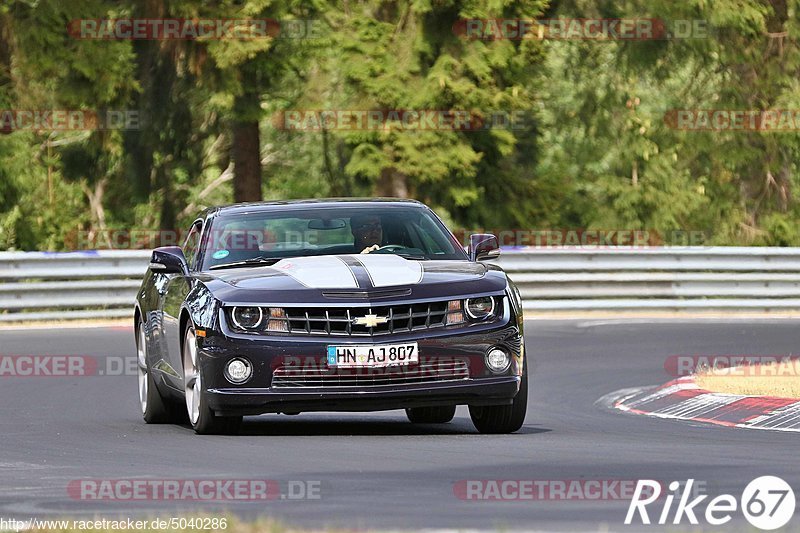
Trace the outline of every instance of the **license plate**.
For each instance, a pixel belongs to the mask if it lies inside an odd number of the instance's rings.
[[[377,345],[359,345],[327,346],[327,361],[329,367],[347,368],[360,367],[382,367],[396,365],[405,365],[419,362],[417,342],[412,343]]]

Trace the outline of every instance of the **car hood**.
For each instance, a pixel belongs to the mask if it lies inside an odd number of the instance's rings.
[[[307,257],[284,259],[271,266],[240,268],[208,272],[199,277],[219,300],[228,303],[276,303],[345,302],[383,300],[414,300],[504,291],[507,282],[504,273],[498,267],[466,261],[417,261],[394,255],[370,255],[369,254]]]

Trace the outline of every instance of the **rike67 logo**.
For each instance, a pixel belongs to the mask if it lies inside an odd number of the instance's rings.
[[[723,525],[731,521],[734,514],[740,510],[751,525],[762,530],[775,530],[787,524],[794,514],[796,505],[794,492],[787,482],[777,476],[762,476],[751,481],[745,488],[739,502],[733,495],[723,494],[715,497],[705,504],[705,510],[701,513],[702,505],[708,496],[704,494],[692,498],[694,479],[688,479],[685,484],[675,481],[671,482],[659,514],[651,516],[658,525],[665,525],[670,522],[675,525],[685,523],[684,519],[694,526],[699,524],[698,515],[704,518],[706,523],[715,526]],[[649,525],[653,522],[647,508],[662,497],[662,484],[653,480],[638,480],[624,523],[628,525],[632,524],[636,515],[642,524]],[[649,512],[658,511],[658,504],[650,506]],[[673,515],[673,502],[678,499]]]

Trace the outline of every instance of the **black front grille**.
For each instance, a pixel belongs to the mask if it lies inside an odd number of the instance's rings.
[[[447,309],[447,301],[427,303],[369,307],[320,307],[284,308],[287,316],[289,333],[296,335],[320,335],[373,336],[432,329],[444,326]],[[354,323],[359,319],[370,318],[374,316],[379,318],[383,323],[368,325]]]
[[[299,368],[288,366],[277,367],[273,373],[272,388],[320,388],[337,387],[370,386],[458,381],[469,379],[469,366],[466,360],[451,358],[442,358],[437,360],[424,361],[406,366],[396,366],[377,368],[352,368],[340,369],[323,366],[316,368]]]

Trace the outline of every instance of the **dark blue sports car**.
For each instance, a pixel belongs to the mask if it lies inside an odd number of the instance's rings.
[[[500,267],[482,261],[499,255],[497,238],[486,234],[472,235],[467,252],[431,209],[416,201],[391,199],[368,200],[316,200],[233,205],[208,209],[193,222],[183,246],[154,249],[150,266],[136,299],[135,326],[139,366],[139,391],[142,413],[147,423],[178,423],[187,419],[198,433],[235,433],[245,416],[269,413],[297,414],[304,411],[369,411],[404,408],[411,423],[446,423],[454,417],[456,405],[466,404],[476,428],[483,433],[505,433],[517,431],[524,421],[527,403],[527,367],[524,351],[522,307],[519,292]]]

